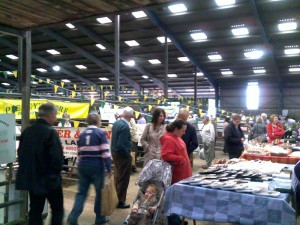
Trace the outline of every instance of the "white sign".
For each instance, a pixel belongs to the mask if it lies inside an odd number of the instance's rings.
[[[11,163],[16,161],[16,150],[15,152],[16,146],[16,141],[15,114],[0,114],[0,164],[4,164]]]
[[[84,131],[87,128],[85,127],[73,128],[69,128],[57,127],[55,128],[61,140],[63,148],[63,153],[65,157],[77,157],[77,150],[78,152],[77,146],[77,142],[79,138],[80,133]],[[111,136],[111,128],[101,128],[106,134],[109,144],[110,146]]]

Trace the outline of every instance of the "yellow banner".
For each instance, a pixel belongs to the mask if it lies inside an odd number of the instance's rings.
[[[36,119],[36,115],[34,114],[39,111],[38,110],[39,106],[47,102],[51,102],[52,103],[58,107],[57,118],[61,118],[64,113],[66,113],[70,114],[71,119],[86,119],[88,115],[89,109],[89,103],[75,103],[71,102],[55,101],[49,101],[45,99],[40,99],[42,100],[30,100],[30,119]],[[16,117],[16,119],[21,119],[22,109],[22,102],[20,99],[16,100],[6,99],[4,100],[0,99],[0,113],[6,114],[11,113],[15,113]]]

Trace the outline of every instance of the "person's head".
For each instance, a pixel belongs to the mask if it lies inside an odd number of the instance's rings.
[[[174,134],[175,136],[180,137],[185,134],[186,129],[187,127],[187,123],[184,121],[180,120],[176,120],[174,121],[170,124],[167,125],[166,130],[169,132]]]
[[[177,119],[180,120],[187,121],[189,117],[190,113],[188,112],[190,111],[185,108],[181,108],[179,111],[178,116],[177,114]]]
[[[71,120],[70,119],[70,115],[66,113],[65,112],[62,116],[62,118],[66,120],[67,121]]]
[[[202,117],[202,121],[205,125],[206,124],[209,122],[210,118],[210,117],[206,115]]]
[[[88,115],[87,121],[88,125],[93,125],[99,127],[100,127],[101,123],[101,118],[99,114],[92,113]]]
[[[235,126],[238,126],[239,125],[241,121],[241,117],[238,115],[236,114],[232,116],[232,121]]]
[[[274,123],[275,125],[278,121],[278,116],[274,114],[270,116],[270,122]]]
[[[256,121],[258,123],[262,123],[263,122],[262,117],[258,117]]]
[[[50,125],[54,125],[52,124],[57,120],[56,115],[57,117],[57,108],[54,104],[50,103],[45,103],[40,106],[38,110],[38,117],[45,119]]]
[[[164,121],[166,117],[166,113],[165,113],[164,109],[158,108],[156,108],[153,113],[153,117],[152,118],[151,123],[155,124],[153,125],[155,126],[159,125],[164,124]]]
[[[261,116],[263,121],[265,121],[267,118],[267,114],[266,113],[262,113]]]
[[[145,197],[148,198],[152,195],[156,195],[157,193],[157,189],[155,185],[152,184],[148,185],[148,186],[145,193]]]
[[[130,107],[125,107],[123,110],[122,114],[121,116],[129,122],[131,119],[132,118],[134,117],[134,110]]]

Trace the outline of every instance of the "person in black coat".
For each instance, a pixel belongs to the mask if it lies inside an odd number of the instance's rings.
[[[241,155],[244,149],[243,143],[245,139],[244,136],[243,132],[240,127],[241,117],[238,115],[233,115],[232,117],[232,121],[225,129],[224,133],[224,137],[225,141],[226,149],[227,150],[229,155],[229,159],[235,158],[239,158]]]
[[[63,149],[57,132],[53,129],[52,125],[56,120],[57,111],[56,106],[51,103],[47,103],[40,106],[38,111],[39,119],[31,126],[25,129],[21,135],[19,147],[17,152],[18,156],[19,168],[16,177],[16,190],[28,190],[30,201],[29,220],[28,225],[42,225],[43,223],[42,214],[46,198],[49,202],[52,210],[52,216],[51,225],[62,225],[64,212],[63,205],[63,197],[61,176],[61,172],[63,164]]]

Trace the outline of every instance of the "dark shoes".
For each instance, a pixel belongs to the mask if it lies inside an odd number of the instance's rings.
[[[128,208],[130,208],[130,205],[123,202],[119,202],[119,205],[118,203],[117,208],[123,209]]]
[[[208,169],[209,166],[205,165],[201,167],[204,169]]]
[[[137,170],[136,166],[132,166],[132,172],[137,172]]]
[[[93,225],[98,225],[107,223],[109,220],[109,219],[110,218],[106,217],[101,221],[96,223]]]

